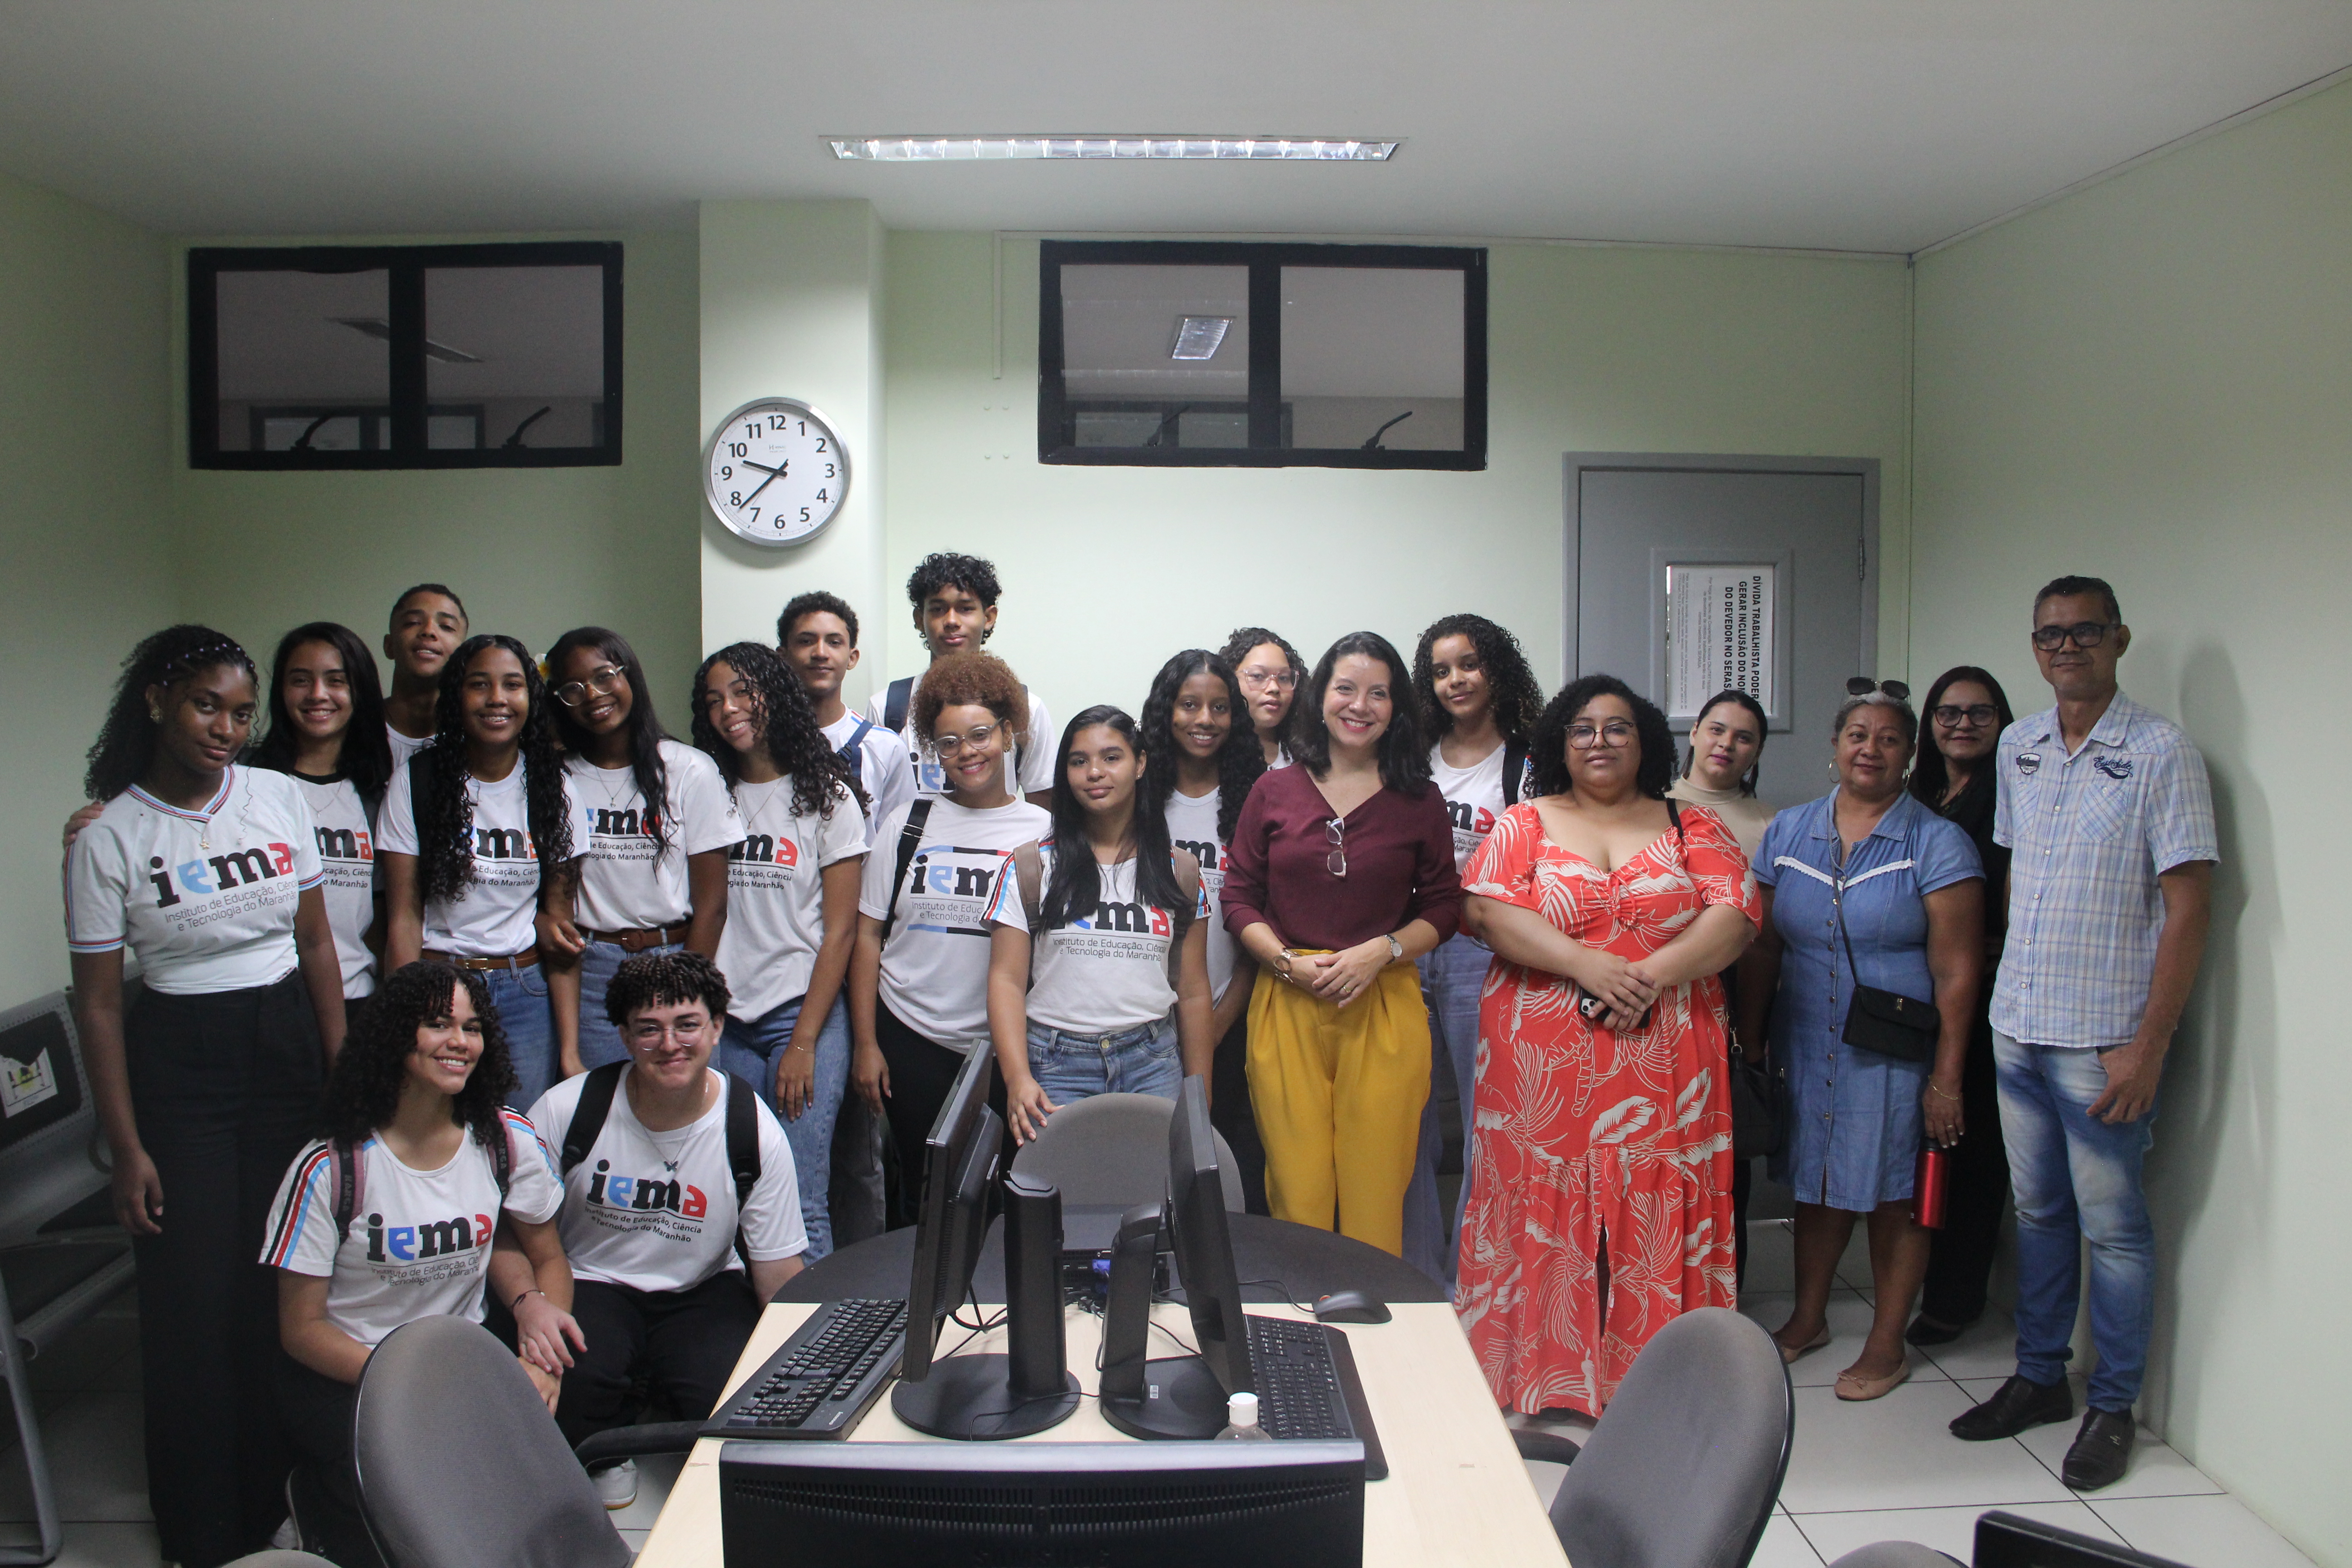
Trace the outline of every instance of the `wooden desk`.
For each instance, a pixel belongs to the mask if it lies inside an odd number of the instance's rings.
[[[1390,1469],[1389,1479],[1365,1487],[1365,1568],[1494,1568],[1566,1563],[1558,1539],[1449,1306],[1439,1303],[1399,1303],[1388,1325],[1344,1325]],[[720,1442],[705,1438],[689,1454],[635,1568],[719,1568],[722,1562],[718,1468]],[[730,1391],[758,1369],[814,1307],[776,1301],[767,1308],[730,1379]],[[1072,1310],[1066,1318],[1069,1363],[1086,1392],[1094,1393],[1100,1319]],[[1090,1398],[1063,1425],[1017,1442],[1128,1441],[1105,1421]],[[926,1440],[895,1418],[886,1391],[849,1441]],[[941,1343],[967,1352],[1004,1350],[1002,1328],[957,1345],[965,1331],[950,1324]],[[1162,1303],[1154,1318],[1190,1342],[1190,1320],[1182,1308]],[[1294,1308],[1253,1305],[1254,1315],[1301,1318]],[[1163,1336],[1154,1336],[1153,1354],[1178,1353]]]

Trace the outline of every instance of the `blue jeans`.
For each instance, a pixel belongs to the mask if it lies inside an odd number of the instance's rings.
[[[604,1004],[609,984],[623,962],[631,957],[683,952],[683,943],[651,946],[633,954],[613,942],[591,940],[579,962],[580,992],[579,1053],[583,1070],[629,1059],[618,1029],[605,1016]]]
[[[1056,1107],[1096,1094],[1118,1092],[1148,1094],[1172,1100],[1178,1097],[1183,1077],[1175,1021],[1170,1017],[1128,1030],[1092,1036],[1061,1031],[1033,1022],[1027,1031],[1029,1063],[1034,1076]]]
[[[1469,935],[1457,934],[1419,962],[1432,1031],[1432,1086],[1422,1114],[1415,1167],[1405,1194],[1403,1215],[1403,1259],[1432,1279],[1451,1284],[1456,1278],[1459,1228],[1469,1190],[1467,1165],[1450,1217],[1443,1212],[1437,1175],[1444,1142],[1438,1109],[1440,1074],[1451,1074],[1456,1086],[1466,1142],[1471,1123],[1475,1074],[1480,994],[1493,952]]]
[[[2135,1122],[2111,1126],[2086,1114],[2108,1081],[2097,1050],[2024,1045],[1996,1030],[1994,1043],[2002,1133],[2008,1152],[2017,1219],[2019,1250],[2018,1373],[2040,1384],[2057,1384],[2064,1375],[2080,1295],[2082,1240],[2089,1241],[2090,1322],[2099,1363],[2088,1381],[2088,1404],[2098,1410],[2127,1412],[2139,1395],[2153,1319],[2154,1234],[2141,1181],[2143,1160],[2151,1144],[2155,1107]]]
[[[535,965],[500,968],[480,972],[500,1020],[517,1081],[509,1104],[526,1114],[560,1077],[552,1017],[544,969]]]
[[[777,1053],[788,1048],[805,998],[789,1000],[755,1021],[727,1018],[714,1065],[752,1084],[777,1112],[793,1157],[798,1198],[808,1241],[804,1259],[813,1264],[834,1250],[829,1195],[834,1132],[846,1090],[852,1045],[845,994],[838,994],[817,1037],[811,1098],[797,1119],[788,1118],[774,1091]]]

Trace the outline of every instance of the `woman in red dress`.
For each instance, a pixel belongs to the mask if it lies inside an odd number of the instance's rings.
[[[1529,743],[1537,797],[1507,812],[1466,870],[1465,924],[1496,951],[1483,994],[1469,1184],[1454,1307],[1500,1405],[1529,1414],[1561,1406],[1598,1415],[1650,1336],[1684,1310],[1735,1302],[1726,1033],[1718,974],[1758,932],[1761,900],[1735,836],[1706,807],[1667,805],[1675,750],[1664,713],[1612,677],[1590,675],[1569,687],[1547,708]]]

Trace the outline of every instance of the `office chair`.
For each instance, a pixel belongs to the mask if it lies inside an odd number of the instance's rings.
[[[284,1549],[270,1549],[239,1558],[227,1564],[224,1568],[337,1568],[330,1560],[307,1552]]]
[[[1046,1119],[1045,1130],[1015,1156],[1012,1172],[1055,1184],[1066,1205],[1123,1206],[1160,1201],[1167,1195],[1169,1130],[1174,1101],[1143,1094],[1106,1093],[1067,1103]],[[1238,1214],[1244,1206],[1237,1162],[1222,1134],[1214,1135],[1225,1209]]]
[[[1916,1542],[1895,1541],[1885,1541],[1865,1545],[1841,1556],[1830,1568],[1967,1568],[1949,1556]]]
[[[1746,1568],[1768,1523],[1787,1468],[1793,1430],[1793,1404],[1786,1366],[1762,1327],[1727,1309],[1702,1308],[1682,1316],[1653,1335],[1582,1447],[1554,1434],[1513,1430],[1521,1458],[1570,1465],[1549,1512],[1568,1560],[1582,1568]]]

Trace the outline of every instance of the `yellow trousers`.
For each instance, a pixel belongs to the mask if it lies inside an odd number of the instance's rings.
[[[1422,1111],[1430,1087],[1432,1035],[1415,965],[1403,962],[1387,966],[1370,990],[1342,1009],[1260,967],[1248,1014],[1247,1073],[1255,1115],[1265,1151],[1265,1191],[1274,1217],[1339,1232],[1402,1257],[1402,1204],[1414,1167]]]

